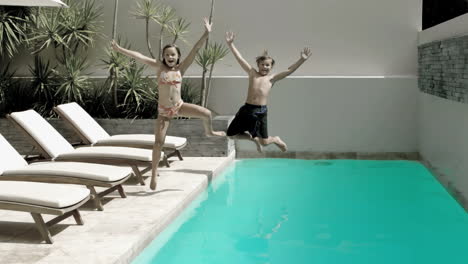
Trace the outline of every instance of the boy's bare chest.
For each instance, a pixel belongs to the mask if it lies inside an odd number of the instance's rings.
[[[255,89],[266,90],[270,90],[272,86],[272,84],[269,77],[263,76],[261,77],[256,77],[252,78],[251,82],[251,86]]]
[[[259,77],[261,78],[253,78],[251,81],[250,85],[250,89],[251,93],[258,95],[267,96],[269,93],[271,89],[272,85],[269,78],[263,77]]]

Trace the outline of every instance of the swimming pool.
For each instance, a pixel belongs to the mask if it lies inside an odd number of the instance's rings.
[[[318,264],[353,263],[359,264],[368,263],[468,263],[468,215],[421,163],[406,161],[383,161],[337,160],[323,161],[276,159],[253,159],[238,161],[212,182],[209,188],[141,253],[132,263],[180,263],[228,263],[314,263]]]

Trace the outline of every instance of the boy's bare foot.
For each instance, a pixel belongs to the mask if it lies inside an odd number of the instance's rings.
[[[287,151],[287,147],[286,143],[281,140],[280,137],[276,136],[275,139],[274,144],[278,147],[279,147],[282,152],[286,152]]]
[[[206,136],[209,137],[215,136],[224,137],[226,136],[226,133],[223,131],[212,131],[211,133],[207,133]]]
[[[150,189],[152,190],[156,190],[157,183],[156,181],[156,177],[152,177],[151,180],[150,185]]]
[[[263,153],[263,147],[261,143],[260,142],[258,137],[254,137],[256,138],[252,138],[252,141],[254,141],[257,147],[257,151],[260,153]]]

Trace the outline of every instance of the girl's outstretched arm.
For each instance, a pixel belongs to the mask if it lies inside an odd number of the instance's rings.
[[[194,60],[199,49],[201,48],[208,37],[208,36],[211,31],[212,23],[209,22],[207,18],[204,18],[204,22],[205,30],[204,34],[202,36],[194,46],[190,52],[184,60],[180,63],[179,69],[180,71],[183,76],[185,72],[192,63]]]
[[[142,54],[138,52],[126,49],[123,48],[118,45],[115,40],[112,40],[111,45],[111,46],[113,50],[121,53],[132,58],[133,58],[138,61],[157,68],[160,66],[160,62],[155,59],[145,56]]]
[[[303,52],[302,50],[301,52],[301,56],[299,60],[289,67],[286,71],[275,74],[271,80],[271,82],[275,82],[284,78],[290,75],[291,74],[309,58],[311,54],[311,52],[309,48],[304,48]]]
[[[234,45],[233,41],[235,36],[233,32],[226,32],[226,41],[228,45],[235,57],[238,62],[244,70],[245,71],[249,74],[252,69],[252,68],[249,64],[241,55]]]

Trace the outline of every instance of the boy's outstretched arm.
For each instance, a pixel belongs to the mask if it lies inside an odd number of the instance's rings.
[[[226,32],[226,41],[230,49],[234,55],[236,59],[243,69],[248,73],[252,70],[252,68],[248,63],[241,55],[234,45],[233,40],[234,42],[234,36],[235,36],[233,32]]]
[[[311,52],[309,48],[304,48],[303,52],[302,50],[301,52],[301,56],[299,60],[289,67],[286,71],[278,73],[274,75],[271,81],[274,82],[278,81],[282,79],[283,79],[291,74],[309,58],[311,54]]]
[[[179,70],[180,70],[183,76],[185,72],[192,63],[194,60],[199,49],[201,48],[208,37],[210,32],[211,32],[212,23],[209,22],[207,18],[204,18],[204,22],[205,30],[204,34],[202,36],[197,42],[187,56],[180,64]]]
[[[111,46],[114,51],[119,52],[136,60],[146,64],[150,66],[156,67],[156,68],[160,66],[160,62],[155,59],[145,56],[142,54],[138,52],[126,49],[121,47],[117,44],[115,40],[112,40],[111,45]]]

